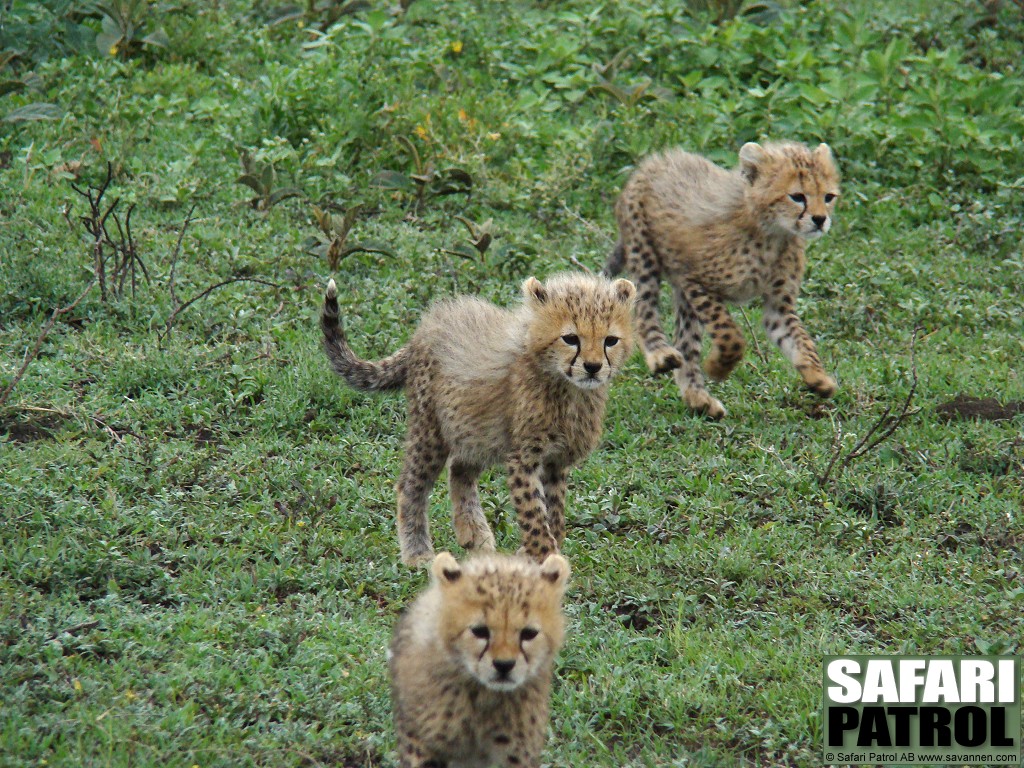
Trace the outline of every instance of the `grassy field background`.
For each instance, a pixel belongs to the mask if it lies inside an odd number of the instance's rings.
[[[678,143],[730,166],[745,140],[829,141],[845,177],[835,228],[813,247],[799,311],[841,387],[835,401],[818,402],[762,336],[756,307],[738,316],[752,327],[749,359],[715,392],[731,413],[717,424],[689,415],[669,378],[652,378],[636,355],[614,387],[602,445],[570,481],[566,554],[574,568],[568,641],[558,665],[547,763],[554,766],[819,765],[821,655],[836,653],[1018,653],[1024,632],[1024,316],[1024,95],[1022,10],[1014,2],[820,3],[752,5],[732,20],[733,3],[519,2],[309,3],[290,9],[263,2],[87,3],[13,0],[0,22],[0,138],[0,764],[14,766],[395,766],[384,653],[395,618],[426,578],[399,565],[392,515],[404,420],[404,398],[353,393],[332,376],[320,348],[316,316],[325,279],[335,275],[355,348],[378,357],[400,345],[432,299],[462,291],[511,304],[525,276],[602,263],[614,239],[613,201],[635,160],[653,149]],[[499,471],[486,476],[482,494],[502,549],[515,549],[519,536]],[[431,503],[437,547],[456,550],[442,485]],[[891,437],[857,457],[857,442],[901,413]],[[967,418],[958,396],[996,399]]]

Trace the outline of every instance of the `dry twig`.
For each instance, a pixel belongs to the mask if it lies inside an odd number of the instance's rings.
[[[104,197],[113,179],[112,163],[108,162],[106,178],[99,187],[88,186],[84,191],[72,182],[71,188],[88,202],[89,213],[78,218],[92,238],[93,270],[101,291],[101,300],[106,303],[108,295],[108,261],[113,257],[114,263],[109,276],[111,280],[109,287],[118,298],[122,294],[129,275],[133,298],[137,287],[137,268],[146,280],[150,280],[148,271],[138,252],[132,229],[131,219],[136,207],[134,203],[128,207],[123,223],[117,212],[121,199],[117,198],[105,208]],[[112,220],[117,228],[118,239],[112,237],[108,228],[108,220]]]
[[[24,375],[32,361],[36,359],[43,343],[50,332],[58,317],[65,315],[73,311],[95,284],[93,279],[70,305],[55,309],[48,320],[44,325],[32,349],[26,356],[21,366],[7,386],[0,395],[0,408],[4,407],[11,394]]]
[[[574,256],[569,256],[569,260],[573,265],[589,274],[593,274],[592,269],[582,263]]]
[[[276,283],[257,278],[243,277],[237,277],[222,281],[207,288],[175,309],[166,322],[164,331],[158,335],[161,341],[168,337],[179,314],[198,301],[204,298],[214,291],[224,286],[239,282],[251,282],[279,289],[281,286]]]
[[[818,477],[818,483],[824,486],[834,469],[838,467],[841,472],[857,459],[880,445],[892,435],[906,419],[909,414],[914,392],[918,391],[918,366],[914,357],[914,348],[918,342],[918,333],[921,329],[916,327],[910,340],[910,388],[897,415],[892,417],[893,407],[889,405],[878,419],[857,442],[846,456],[840,459],[842,451],[842,423],[837,427],[838,435],[835,442],[835,450],[825,470]]]
[[[169,269],[168,287],[172,302],[176,306],[178,302],[174,287],[176,263],[180,254],[182,243],[196,207],[194,203],[187,214],[181,230],[172,256],[170,270]]]
[[[102,209],[103,198],[113,178],[112,164],[108,161],[106,179],[99,187],[95,188],[91,186],[84,191],[72,182],[71,186],[73,190],[88,201],[90,211],[88,215],[78,218],[93,238],[93,266],[95,278],[99,283],[101,294],[101,300],[105,303],[107,299],[107,292],[105,266],[106,219],[115,209],[120,200],[116,200],[104,213]]]
[[[73,636],[97,628],[100,623],[98,620],[90,620],[67,628],[51,634],[48,638],[49,642],[57,639],[62,635],[67,634]]]
[[[832,457],[824,472],[817,478],[820,485],[827,483],[834,469],[843,470],[855,460],[873,450],[896,431],[910,413],[911,404],[916,391],[918,380],[915,355],[916,342],[920,328],[915,328],[912,336],[910,348],[911,372],[911,386],[899,411],[894,417],[892,406],[887,406],[877,420],[847,454],[840,459],[842,424],[837,425],[837,434]]]
[[[748,336],[752,342],[755,354],[760,359],[763,364],[768,365],[768,360],[767,355],[762,349],[759,343],[757,335],[751,323],[744,307],[738,308],[748,332]]]

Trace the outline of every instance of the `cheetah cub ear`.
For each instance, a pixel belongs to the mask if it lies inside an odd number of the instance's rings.
[[[615,296],[622,304],[631,304],[636,294],[636,289],[634,284],[630,281],[626,279],[621,278],[614,281],[612,285]]]
[[[546,303],[549,297],[548,291],[542,283],[531,275],[522,285],[522,290],[527,302],[531,302],[541,306]]]
[[[747,142],[739,150],[740,170],[741,174],[748,183],[752,183],[756,180],[759,171],[759,167],[767,158],[767,154],[763,148],[758,144],[753,142]]]
[[[550,554],[541,565],[541,577],[546,581],[553,585],[560,592],[564,591],[570,573],[570,569],[567,561],[561,555],[555,554]]]
[[[829,145],[825,143],[821,143],[814,151],[814,155],[830,161],[834,160],[833,153]]]
[[[434,581],[443,585],[448,585],[456,583],[463,575],[462,568],[452,555],[447,552],[442,552],[437,555],[434,560],[431,569]]]

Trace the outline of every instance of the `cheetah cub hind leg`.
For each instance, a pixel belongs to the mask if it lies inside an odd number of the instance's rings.
[[[494,552],[496,547],[495,538],[483,512],[478,493],[478,479],[481,468],[453,462],[449,468],[449,488],[452,505],[452,516],[457,542],[465,549],[480,552]]]

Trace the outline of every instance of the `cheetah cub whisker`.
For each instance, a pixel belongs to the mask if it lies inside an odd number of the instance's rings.
[[[449,767],[482,768],[489,765],[538,767],[546,736],[553,662],[563,640],[564,622],[561,605],[570,567],[561,555],[549,555],[541,565],[521,556],[479,555],[460,564],[448,553],[440,553],[433,562],[431,584],[399,620],[389,652],[393,710],[401,768]]]
[[[428,519],[429,493],[447,463],[454,529],[460,546],[492,552],[496,544],[478,498],[478,478],[484,468],[503,462],[522,533],[522,551],[539,561],[562,546],[565,534],[564,507],[569,469],[587,457],[599,441],[610,381],[629,356],[633,346],[631,313],[635,289],[630,281],[567,273],[553,276],[544,283],[532,277],[523,282],[523,304],[509,311],[474,297],[459,297],[437,303],[426,313],[408,344],[377,363],[359,359],[349,347],[340,322],[336,283],[329,281],[321,314],[325,350],[335,371],[353,387],[364,390],[404,389],[409,403],[403,466],[397,484],[398,501],[397,526],[402,561],[415,567],[434,558]]]
[[[624,265],[637,284],[637,324],[644,357],[653,373],[672,371],[685,403],[693,410],[718,419],[727,413],[721,402],[708,393],[700,365],[702,332],[709,333],[713,346],[703,368],[712,379],[725,380],[740,361],[747,345],[724,304],[742,304],[759,297],[763,304],[763,324],[768,336],[794,365],[808,387],[821,397],[832,397],[837,385],[823,368],[814,344],[794,310],[805,269],[805,244],[828,233],[839,192],[839,175],[830,149],[825,143],[812,150],[799,143],[782,142],[765,144],[747,143],[739,151],[739,166],[730,172],[695,154],[677,148],[644,159],[629,179],[616,205],[620,239],[605,267],[606,275],[618,274]],[[662,277],[672,285],[676,327],[673,342],[670,346],[658,318],[658,301]]]

